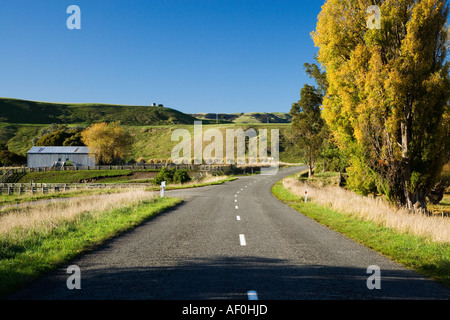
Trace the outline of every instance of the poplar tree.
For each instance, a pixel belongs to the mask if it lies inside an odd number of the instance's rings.
[[[327,0],[318,18],[316,29],[312,34],[315,45],[319,47],[318,60],[326,70],[328,87],[323,103],[323,115],[337,143],[342,150],[351,150],[354,156],[351,166],[369,172],[380,189],[396,204],[410,208],[426,208],[426,197],[437,182],[444,163],[448,160],[449,139],[448,132],[449,66],[446,60],[448,33],[446,25],[449,10],[445,0],[390,0],[378,1],[356,0]],[[372,12],[367,10],[372,5],[377,5],[380,10],[380,28],[368,28]]]

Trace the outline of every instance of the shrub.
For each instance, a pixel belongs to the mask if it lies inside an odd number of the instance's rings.
[[[159,185],[160,185],[162,181],[167,181],[165,182],[170,183],[173,181],[173,177],[175,172],[175,169],[168,169],[165,167],[164,166],[153,180],[154,184]]]
[[[169,183],[183,183],[191,181],[191,178],[188,173],[185,169],[178,170],[174,168],[172,169],[168,169],[164,166],[160,171],[154,179],[153,177],[153,183],[156,185],[160,185],[162,181],[166,181],[169,185]]]
[[[146,163],[145,159],[143,159],[145,158],[141,156],[139,157],[135,160],[139,163]]]
[[[176,170],[173,176],[173,182],[176,183],[185,183],[191,181],[191,178],[188,173],[187,170],[183,169],[181,170]]]
[[[26,157],[15,153],[8,150],[6,146],[2,143],[0,146],[0,165],[5,166],[21,165],[26,164],[27,160],[27,158]]]

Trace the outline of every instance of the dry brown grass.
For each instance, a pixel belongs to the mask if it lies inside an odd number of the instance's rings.
[[[0,214],[0,235],[7,236],[12,234],[25,233],[31,231],[48,232],[55,228],[63,221],[72,221],[80,218],[84,213],[89,213],[95,216],[103,212],[122,207],[130,207],[151,199],[155,197],[154,193],[147,192],[142,190],[128,190],[121,193],[88,196],[60,199],[55,199],[39,201],[33,204],[29,204],[31,203],[6,206],[2,207]]]
[[[320,205],[328,207],[335,211],[349,215],[356,218],[375,222],[379,225],[394,229],[398,231],[428,238],[434,241],[441,242],[450,242],[450,219],[446,217],[428,216],[418,213],[412,213],[404,209],[400,209],[391,205],[381,198],[374,198],[362,196],[348,190],[333,185],[319,187],[297,179],[292,177],[284,179],[284,186],[292,193],[303,198],[307,188],[308,199]]]

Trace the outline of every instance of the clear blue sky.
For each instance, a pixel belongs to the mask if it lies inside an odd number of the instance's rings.
[[[323,0],[121,0],[41,0],[0,0],[0,96],[50,102],[91,103],[105,103],[135,105],[149,105],[154,102],[188,113],[204,112],[217,113],[248,112],[289,112],[292,103],[298,101],[300,90],[304,83],[313,83],[303,70],[303,62],[314,62],[315,48],[310,34],[314,29]],[[66,27],[67,7],[74,4],[81,8],[81,30],[70,30]]]

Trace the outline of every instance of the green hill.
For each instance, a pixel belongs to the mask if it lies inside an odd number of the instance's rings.
[[[291,115],[288,113],[279,112],[267,113],[249,112],[251,113],[237,113],[227,114],[219,113],[218,115],[215,113],[204,113],[190,114],[194,117],[203,120],[207,120],[214,123],[217,119],[221,122],[250,124],[267,123],[290,123],[292,119]]]
[[[101,104],[81,104],[55,103],[32,101],[7,98],[0,98],[0,122],[8,123],[35,124],[49,124],[53,123],[76,124],[90,124],[94,122],[104,122],[119,121],[124,125],[154,125],[177,124],[190,124],[197,119],[189,115],[170,108],[163,107]]]
[[[194,136],[194,129],[193,125],[178,125],[176,126],[147,126],[139,127],[135,126],[127,128],[135,139],[133,144],[130,156],[136,159],[141,157],[147,161],[151,159],[166,159],[171,158],[171,150],[181,141],[171,141],[173,131],[177,129],[185,129],[189,131],[192,139]],[[280,160],[284,162],[300,162],[299,150],[294,145],[295,137],[290,124],[267,124],[263,123],[257,124],[247,124],[229,123],[227,124],[209,124],[202,127],[203,132],[209,129],[217,129],[222,133],[223,141],[223,154],[225,157],[226,151],[226,130],[230,129],[233,130],[241,129],[246,130],[252,128],[258,133],[260,129],[267,129],[268,139],[268,151],[270,152],[271,138],[270,140],[271,129],[279,129],[279,152]],[[210,142],[204,141],[202,145],[203,150]],[[248,147],[246,147],[246,152],[248,152]]]
[[[66,124],[70,126],[88,126],[93,122],[118,121],[127,128],[134,140],[131,151],[126,160],[141,158],[146,160],[153,159],[167,159],[171,157],[171,151],[178,142],[170,141],[173,130],[180,128],[188,129],[193,135],[193,125],[195,120],[202,120],[204,125],[203,130],[210,128],[217,128],[225,135],[225,130],[241,128],[245,130],[251,127],[255,129],[280,129],[280,160],[290,162],[296,162],[298,158],[297,151],[292,146],[292,135],[289,114],[281,113],[246,113],[226,114],[223,118],[219,115],[220,124],[216,125],[216,113],[190,115],[164,107],[112,105],[102,104],[71,104],[30,101],[8,98],[0,98],[0,142],[5,143],[11,151],[23,155],[33,146],[32,139],[38,135],[41,130],[53,123]],[[269,116],[269,125],[266,121]]]

